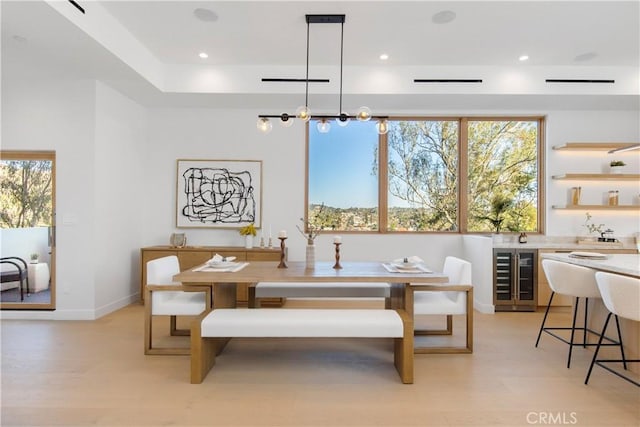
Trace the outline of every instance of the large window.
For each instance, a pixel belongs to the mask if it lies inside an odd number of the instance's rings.
[[[512,231],[541,232],[541,213],[540,168],[542,148],[542,118],[474,118],[455,117],[447,118],[390,119],[388,135],[378,135],[372,122],[352,122],[346,127],[333,126],[328,134],[319,133],[313,121],[309,124],[308,145],[308,217],[313,224],[329,230],[395,232],[481,232]]]

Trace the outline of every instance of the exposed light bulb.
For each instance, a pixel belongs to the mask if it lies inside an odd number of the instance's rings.
[[[378,121],[375,126],[378,133],[378,134],[383,135],[387,133],[389,129],[388,128],[388,124],[387,120],[383,119],[382,119]]]
[[[330,130],[330,123],[325,119],[323,119],[317,123],[317,128],[318,132],[323,133],[328,133]]]
[[[341,113],[339,117],[335,119],[336,123],[340,126],[342,127],[346,127],[348,124],[350,120],[348,114],[343,112],[344,113]]]
[[[296,111],[296,115],[297,117],[305,122],[309,121],[311,116],[311,112],[307,106],[299,106]]]
[[[291,127],[293,124],[293,117],[286,113],[282,113],[280,120],[281,127],[282,126],[286,128]]]
[[[358,121],[366,121],[370,120],[371,116],[371,111],[368,107],[364,106],[358,110],[358,111],[356,115]]]
[[[269,133],[272,129],[272,127],[273,127],[271,122],[268,118],[264,117],[260,117],[257,122],[257,126],[258,130],[265,134]]]

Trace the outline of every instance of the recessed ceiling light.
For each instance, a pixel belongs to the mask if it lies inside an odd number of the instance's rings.
[[[198,8],[193,11],[196,18],[202,21],[207,22],[214,22],[218,20],[218,15],[213,11],[209,9],[202,8]]]
[[[518,57],[519,61],[523,62],[528,60],[529,58],[529,56],[527,55],[522,55]]]
[[[383,60],[387,60],[389,59],[389,55],[385,53],[384,53],[379,56],[379,59],[385,61]]]
[[[452,11],[448,10],[444,10],[433,15],[432,18],[432,22],[436,23],[437,24],[443,24],[448,23],[452,21],[456,18],[456,13]]]
[[[575,56],[574,61],[578,62],[582,62],[591,60],[597,57],[598,55],[597,53],[593,52],[588,52]]]
[[[202,53],[199,53],[199,57],[203,59],[204,59],[208,58],[208,54],[204,52],[200,52]]]

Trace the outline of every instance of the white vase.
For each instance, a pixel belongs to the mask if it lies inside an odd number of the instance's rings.
[[[315,267],[315,246],[312,242],[312,244],[308,244],[306,247],[306,255],[305,259],[306,265],[306,269],[314,269]]]
[[[245,248],[250,249],[253,247],[253,237],[255,236],[250,235],[246,235],[245,238]]]
[[[610,168],[610,172],[613,174],[622,174],[624,171],[624,166],[611,166]]]

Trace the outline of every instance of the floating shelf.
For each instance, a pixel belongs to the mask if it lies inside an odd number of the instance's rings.
[[[640,205],[618,205],[614,206],[606,205],[553,205],[552,207],[553,209],[572,210],[612,210],[618,211],[622,210],[627,211],[631,211],[640,210]]]
[[[614,181],[633,180],[640,180],[640,174],[599,174],[590,173],[586,174],[568,174],[556,175],[552,176],[553,179],[560,180],[610,180]]]
[[[591,143],[585,142],[569,142],[564,144],[558,145],[551,147],[555,150],[572,150],[595,151],[606,151],[619,148],[625,148],[636,144],[638,143],[622,143],[600,142]]]

